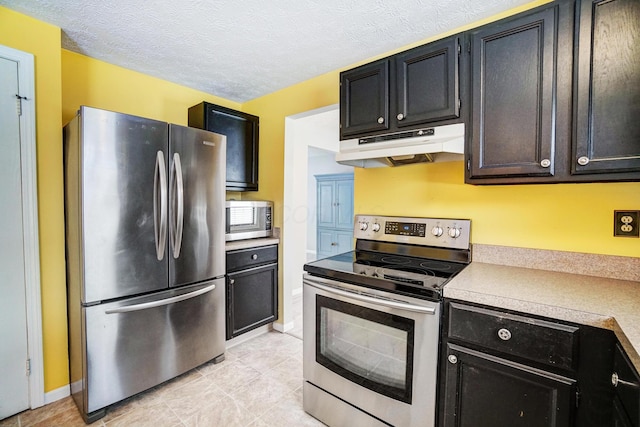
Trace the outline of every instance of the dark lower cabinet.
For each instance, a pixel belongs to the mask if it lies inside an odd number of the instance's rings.
[[[278,280],[277,245],[253,248],[227,252],[227,304],[226,339],[231,339],[258,327],[277,320],[278,306]]]
[[[541,427],[552,427],[571,426],[575,406],[576,380],[548,372],[453,344],[448,343],[445,375],[444,415],[442,426],[473,427]]]
[[[630,364],[619,355],[614,356],[616,337],[612,331],[585,325],[581,325],[490,307],[458,301],[445,300],[440,361],[439,419],[441,427],[460,427],[565,426],[588,427],[637,426],[632,419],[638,412],[640,386],[630,370]],[[612,383],[612,369],[619,365],[618,372],[622,381],[616,390]]]
[[[615,426],[634,427],[640,427],[640,377],[619,343],[616,346],[611,381],[615,391],[614,406],[614,414]]]

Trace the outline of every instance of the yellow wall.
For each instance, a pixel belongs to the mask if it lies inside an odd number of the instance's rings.
[[[640,183],[562,184],[504,186],[474,186],[464,184],[463,161],[384,168],[355,170],[355,213],[470,218],[472,222],[472,242],[478,243],[638,257],[640,253],[640,239],[613,238],[613,209],[640,209]],[[261,143],[260,162],[260,192],[250,197],[269,199],[276,201],[275,223],[278,227],[282,223],[284,119],[288,116],[339,102],[339,70],[332,72],[246,103],[242,105],[261,117]],[[513,10],[441,35],[436,38],[456,33],[549,2],[544,0],[533,2]],[[399,48],[396,52],[437,39],[432,38]]]
[[[35,58],[36,140],[40,253],[42,313],[45,389],[48,391],[68,384],[66,309],[64,238],[61,118],[61,40],[60,29],[0,6],[0,44],[33,54]]]
[[[187,112],[188,108],[203,101],[206,101],[235,109],[240,109],[240,104],[196,90],[136,72],[66,50],[62,50],[62,119],[65,124],[76,114],[79,106],[83,105],[125,113],[187,126]]]

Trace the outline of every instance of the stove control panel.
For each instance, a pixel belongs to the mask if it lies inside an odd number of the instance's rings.
[[[470,249],[470,233],[471,221],[467,219],[391,217],[386,216],[356,215],[354,225],[354,238],[361,239],[402,243],[458,249]]]

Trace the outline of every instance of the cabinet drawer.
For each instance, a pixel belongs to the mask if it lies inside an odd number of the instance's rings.
[[[450,303],[448,336],[450,340],[458,340],[553,367],[573,370],[577,370],[578,331],[577,327],[486,309],[454,303]]]
[[[227,272],[234,271],[264,264],[277,262],[278,256],[277,244],[268,246],[245,249],[238,250],[227,252],[226,257],[226,268]]]

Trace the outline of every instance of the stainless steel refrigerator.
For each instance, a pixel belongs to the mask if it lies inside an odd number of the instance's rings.
[[[226,137],[206,131],[88,107],[81,107],[76,117],[64,127],[65,212],[71,392],[85,420],[91,422],[103,417],[107,406],[168,380],[210,360],[223,361],[225,345],[224,285],[225,263],[225,169]]]

